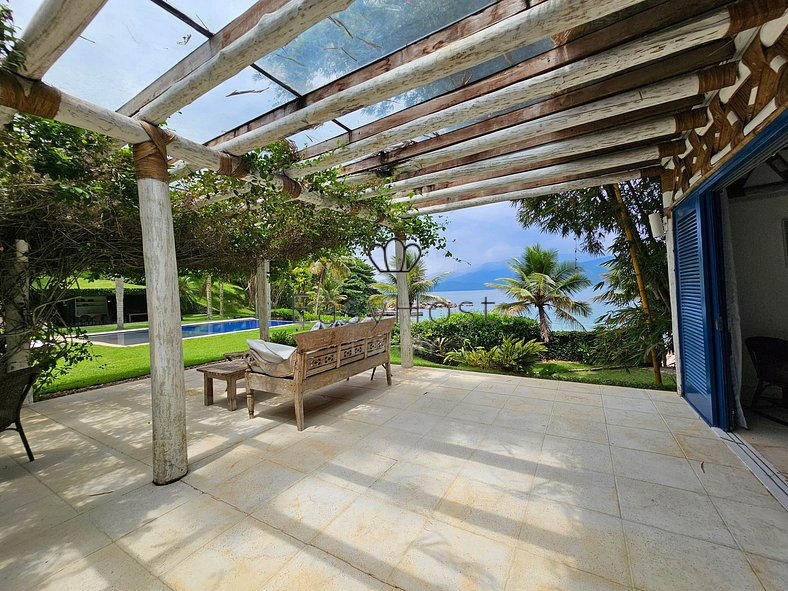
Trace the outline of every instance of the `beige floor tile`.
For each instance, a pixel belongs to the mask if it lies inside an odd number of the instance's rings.
[[[201,495],[168,512],[119,539],[116,544],[139,562],[145,565],[153,574],[160,575],[169,570],[208,542],[244,519],[245,515],[224,502],[219,501],[208,495]]]
[[[701,419],[676,417],[668,415],[662,415],[665,422],[673,434],[677,436],[681,435],[683,436],[698,437],[714,439],[719,439],[712,429]]]
[[[425,522],[423,517],[413,512],[368,495],[362,495],[328,525],[312,544],[328,553],[345,561],[383,581],[387,579],[392,570],[400,561],[407,548],[421,530]]]
[[[519,391],[525,389],[540,389],[557,390],[561,382],[555,380],[535,378],[519,378],[517,389]]]
[[[756,575],[764,587],[765,591],[783,591],[788,588],[788,562],[782,562],[755,555],[748,554],[748,558]]]
[[[713,499],[714,503],[737,541],[746,552],[756,554],[778,560],[788,561],[788,512],[781,508],[771,508],[756,506],[731,500]]]
[[[305,436],[302,440],[280,451],[268,456],[269,461],[306,473],[312,472],[325,462],[329,461],[353,446],[355,438],[343,435],[328,437]]]
[[[484,376],[465,372],[461,373],[455,373],[443,382],[442,387],[447,388],[467,390],[474,390],[484,380]]]
[[[572,438],[597,443],[608,444],[607,425],[603,422],[596,422],[585,420],[582,416],[574,417],[570,417],[560,416],[553,414],[547,429],[546,434],[551,435]]]
[[[48,488],[37,478],[21,466],[6,456],[7,462],[0,467],[0,494],[3,500],[0,504],[0,517],[10,513],[12,517],[18,508],[26,504],[53,495],[52,491]]]
[[[376,429],[374,433],[363,439],[357,444],[359,448],[363,449],[371,453],[375,453],[380,455],[394,459],[401,459],[418,443],[421,438],[419,435],[406,431],[395,428],[389,428],[385,425]]]
[[[321,473],[319,476],[308,476],[265,503],[252,516],[271,525],[304,542],[310,542],[327,525],[359,496],[358,492],[332,484],[324,480]]]
[[[741,501],[754,505],[767,507],[778,508],[778,503],[761,482],[747,468],[737,468],[706,462],[691,460],[690,464],[709,495],[715,497]]]
[[[694,538],[669,533],[657,528],[624,521],[624,525],[635,587],[644,591],[758,591],[762,588],[741,551]]]
[[[485,384],[482,384],[464,399],[464,402],[474,404],[498,408],[502,408],[515,397],[510,395],[496,391],[491,391],[485,388]],[[516,384],[507,384],[505,390],[513,392],[516,388]]]
[[[427,396],[423,396],[422,399],[410,406],[408,410],[417,413],[425,413],[440,416],[447,416],[460,402],[456,400]]]
[[[111,543],[110,539],[93,526],[84,515],[69,520],[12,544],[4,544],[0,556],[0,578],[3,588],[16,591],[23,591],[37,589],[47,580],[64,568],[79,561]]]
[[[537,400],[554,401],[557,395],[557,382],[553,382],[549,380],[537,380],[541,383],[537,386],[530,383],[526,385],[518,385],[514,391],[510,395],[514,397]]]
[[[419,400],[423,394],[423,391],[418,391],[418,394],[411,389],[406,387],[400,387],[402,389],[382,391],[377,397],[373,399],[374,403],[380,405],[398,409],[406,409]]]
[[[177,482],[166,486],[156,486],[151,483],[129,492],[102,505],[93,509],[87,514],[91,522],[100,530],[114,540],[118,539],[162,515],[199,496],[201,492],[182,482]]]
[[[643,412],[631,410],[626,410],[610,408],[605,408],[605,412],[606,420],[609,425],[617,425],[625,427],[663,431],[668,431],[668,427],[661,415],[657,413]]]
[[[545,591],[549,590],[564,591],[626,591],[630,588],[573,568],[564,563],[555,561],[529,552],[518,550],[515,557],[507,582],[506,591]]]
[[[585,469],[612,474],[613,470],[610,449],[608,445],[593,443],[570,438],[553,436],[548,434],[544,439],[539,463],[565,469]]]
[[[436,518],[462,528],[471,530],[488,537],[517,539],[526,507],[527,493],[511,486],[498,485],[480,481],[465,476],[461,476],[452,483],[433,513]]]
[[[610,474],[594,471],[575,468],[569,469],[540,464],[537,469],[532,488],[531,493],[551,500],[558,501],[584,508],[602,512],[618,517],[620,515],[616,487],[615,478]]]
[[[294,557],[291,561],[260,589],[260,591],[377,591],[383,589],[382,583],[378,580],[361,571],[354,568],[344,561],[313,547],[307,547]]]
[[[50,492],[47,496],[39,497],[33,501],[11,511],[7,511],[0,515],[0,546],[13,545],[19,543],[36,536],[40,533],[77,516],[77,511],[70,505],[55,494]],[[14,500],[9,494],[4,492],[0,497],[3,503]]]
[[[389,582],[403,589],[417,589],[425,591],[454,591],[460,589],[503,589],[514,552],[513,545],[498,541],[440,522],[428,522],[423,530],[408,549],[400,562],[390,576]]]
[[[703,487],[686,459],[625,448],[611,448],[614,469],[617,476],[639,480],[701,493],[705,492]]]
[[[110,589],[114,591],[166,591],[170,588],[153,576],[142,566],[115,545],[112,544],[86,557],[72,563],[36,588],[40,591],[105,591]]]
[[[351,409],[341,414],[341,417],[375,425],[380,425],[386,422],[398,414],[399,410],[391,407],[373,403],[358,403]]]
[[[653,402],[654,405],[663,416],[671,416],[689,419],[698,419],[698,415],[694,409],[687,403],[685,399],[681,398],[677,401],[664,402]]]
[[[444,383],[439,385],[429,384],[421,390],[411,390],[413,394],[422,393],[425,397],[435,399],[441,399],[457,403],[462,402],[470,393],[473,388],[459,388],[449,386]],[[475,383],[472,383],[473,387],[475,387]]]
[[[565,382],[561,382],[555,396],[554,401],[572,404],[580,404],[590,406],[602,407],[602,399],[597,390],[589,389],[576,388]]]
[[[475,392],[480,393],[486,392],[487,393],[503,394],[504,395],[513,393],[518,385],[517,380],[493,379],[485,379],[478,384],[474,390]],[[467,401],[471,401],[475,397],[475,393],[468,396]],[[495,396],[488,399],[489,401],[498,400]],[[497,378],[503,378],[506,376],[500,376]]]
[[[588,393],[598,395],[601,393],[601,387],[598,385],[580,382],[560,381],[558,387],[559,391],[579,393]]]
[[[614,425],[608,425],[608,434],[611,446],[620,447],[679,457],[685,456],[670,431],[659,431]]]
[[[636,388],[625,387],[617,386],[601,385],[600,388],[602,396],[616,396],[626,398],[632,400],[651,400],[647,390]]]
[[[505,430],[530,431],[544,434],[550,421],[551,413],[542,413],[520,409],[513,409],[503,408],[493,423],[493,427]]]
[[[649,413],[657,413],[657,409],[651,401],[647,399],[628,397],[613,395],[602,395],[603,404],[606,409],[613,409],[635,411]]]
[[[263,461],[253,467],[215,486],[206,487],[205,491],[247,513],[251,513],[272,497],[285,490],[303,477],[303,473],[273,462]]]
[[[406,461],[400,461],[384,474],[371,486],[368,494],[386,502],[400,505],[412,510],[431,511],[438,503],[448,488],[456,477],[456,473],[435,469],[426,471],[424,466]]]
[[[429,414],[413,412],[409,410],[405,410],[385,423],[386,428],[394,428],[414,433],[421,436],[426,434],[436,425],[440,422],[441,417]]]
[[[559,416],[571,418],[585,417],[587,420],[591,421],[604,423],[606,419],[604,411],[602,407],[591,406],[582,404],[571,403],[555,401],[552,412],[553,416]]]
[[[467,398],[465,402],[459,403],[447,416],[450,418],[488,425],[494,424],[493,423],[501,411],[501,409],[496,407],[478,405],[467,402],[468,400],[472,400],[472,395]]]
[[[676,435],[676,439],[688,459],[715,463],[735,467],[742,467],[743,463],[728,447],[720,438],[714,440],[709,438],[693,437],[682,435]]]
[[[195,488],[202,489],[209,486],[215,486],[228,479],[260,463],[265,456],[272,453],[257,446],[243,443],[225,449],[213,455],[204,458],[196,462],[190,463],[189,472],[182,480]]]
[[[339,486],[360,492],[363,492],[396,463],[394,459],[358,449],[351,449],[342,453],[321,467],[318,473],[321,479]]]
[[[186,591],[197,589],[210,589],[214,591],[255,591],[282,568],[304,546],[301,542],[251,517],[247,518],[220,534],[163,575],[162,580],[175,590]]]
[[[522,413],[526,413],[551,414],[555,403],[554,400],[547,400],[523,396],[510,396],[504,407],[507,412],[514,411]]]
[[[621,520],[615,517],[538,497],[532,497],[529,501],[521,534],[520,547],[524,550],[590,573],[623,585],[630,585],[630,576]]]
[[[706,495],[646,482],[619,477],[617,481],[622,517],[627,520],[657,527],[675,533],[698,538],[718,544],[735,547],[734,541],[711,501]]]

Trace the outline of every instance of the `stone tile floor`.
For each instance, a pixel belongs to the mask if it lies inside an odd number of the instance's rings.
[[[257,417],[249,421],[242,403],[232,414],[219,394],[215,406],[203,407],[200,374],[187,370],[190,472],[182,481],[163,488],[150,485],[149,381],[125,383],[33,405],[25,410],[24,424],[38,459],[29,464],[14,432],[0,436],[0,588],[12,590],[76,589],[315,590],[395,589],[566,590],[783,590],[788,588],[788,515],[681,398],[669,393],[440,370],[395,368],[395,385],[386,388],[384,376],[359,376],[307,397],[307,430],[297,433],[289,401],[258,392]]]

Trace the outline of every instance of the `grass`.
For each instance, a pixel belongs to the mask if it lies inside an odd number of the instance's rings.
[[[150,345],[143,345],[124,347],[113,347],[94,344],[90,346],[95,359],[81,362],[70,368],[68,372],[43,389],[39,394],[48,394],[103,384],[135,377],[145,376],[150,373]],[[186,339],[183,342],[185,366],[189,367],[224,359],[224,353],[242,351],[248,348],[246,340],[252,338],[258,338],[258,330],[251,330],[229,333],[215,336]],[[293,333],[300,329],[298,325],[277,327],[277,329]]]

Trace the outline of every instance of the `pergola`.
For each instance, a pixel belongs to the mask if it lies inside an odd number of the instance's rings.
[[[748,131],[742,129],[772,100],[771,109],[755,126],[783,108],[786,100],[786,0],[605,0],[509,0],[473,2],[466,15],[354,69],[319,86],[299,93],[260,65],[260,61],[326,20],[353,39],[353,31],[345,27],[341,11],[364,10],[365,0],[259,0],[219,30],[213,32],[165,0],[150,0],[206,40],[115,111],[72,95],[41,81],[105,5],[106,0],[44,0],[22,34],[26,58],[23,72],[0,71],[0,115],[7,118],[20,111],[96,131],[134,147],[150,311],[154,482],[166,485],[187,472],[183,361],[169,181],[203,168],[256,183],[273,182],[282,192],[320,207],[342,207],[330,199],[304,190],[298,180],[310,172],[338,166],[349,184],[387,176],[393,201],[409,204],[408,216],[431,214],[659,175],[669,200],[710,170],[712,152],[730,151]],[[209,140],[194,142],[159,124],[249,66],[287,90],[293,98]],[[280,172],[271,182],[260,178],[239,156],[320,125],[341,132],[303,148],[299,155],[306,165]],[[399,108],[385,109],[361,124],[348,126],[347,115],[458,75],[454,88],[438,85]],[[413,365],[409,313],[401,303],[402,365]],[[400,277],[400,302],[407,302],[405,276]],[[703,152],[704,141],[716,147]]]

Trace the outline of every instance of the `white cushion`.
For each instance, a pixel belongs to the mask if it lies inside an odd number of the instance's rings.
[[[269,342],[258,339],[248,339],[247,342],[250,348],[256,352],[264,361],[271,363],[279,363],[288,359],[296,349],[296,347],[277,343]]]

